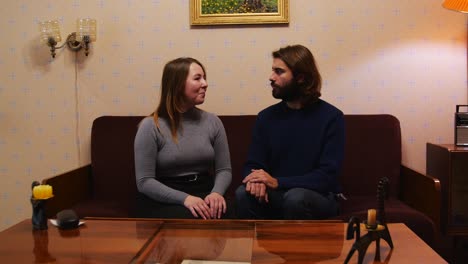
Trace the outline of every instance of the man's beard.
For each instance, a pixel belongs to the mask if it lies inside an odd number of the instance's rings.
[[[272,88],[272,96],[277,99],[281,99],[287,102],[290,101],[294,101],[300,98],[301,96],[301,90],[299,85],[294,78],[291,81],[283,86],[276,85],[276,84],[272,82],[271,84]]]

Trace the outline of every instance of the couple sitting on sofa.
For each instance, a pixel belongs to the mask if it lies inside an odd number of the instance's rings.
[[[345,134],[343,113],[339,109],[320,99],[321,77],[312,54],[306,47],[299,45],[285,47],[273,52],[272,72],[269,79],[271,83],[273,97],[282,101],[265,109],[258,114],[248,155],[243,174],[243,184],[236,189],[237,217],[247,219],[323,219],[336,216],[339,210],[336,194],[340,192],[338,178],[343,159]],[[233,216],[232,207],[223,196],[230,184],[232,177],[228,143],[223,125],[218,117],[195,107],[204,102],[207,86],[205,67],[194,58],[179,58],[166,63],[162,78],[160,103],[153,115],[144,119],[139,126],[134,142],[136,181],[138,190],[137,217],[178,218],[198,218],[209,219],[228,218]]]

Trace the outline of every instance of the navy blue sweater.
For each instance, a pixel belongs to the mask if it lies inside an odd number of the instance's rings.
[[[278,180],[279,189],[302,188],[310,189],[325,194],[330,192],[339,193],[340,189],[338,182],[338,177],[341,169],[344,152],[344,141],[345,137],[343,112],[323,100],[319,100],[313,104],[298,110],[291,109],[282,101],[263,110],[259,113],[255,124],[247,161],[244,168],[243,176],[246,177],[252,169],[263,169]]]

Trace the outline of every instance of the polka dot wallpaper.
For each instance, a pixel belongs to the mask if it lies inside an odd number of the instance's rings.
[[[442,8],[442,0],[360,0],[321,1],[313,0],[290,0],[290,25],[275,25],[209,26],[193,27],[189,26],[189,0],[39,0],[3,1],[0,11],[0,150],[0,231],[32,215],[29,200],[31,183],[88,164],[90,160],[90,130],[93,119],[103,115],[147,115],[155,109],[158,98],[162,68],[167,61],[180,56],[192,56],[203,62],[207,69],[209,88],[203,109],[222,115],[255,114],[275,101],[271,96],[268,80],[271,67],[271,52],[284,45],[300,43],[310,48],[315,55],[324,79],[323,99],[337,106],[347,114],[374,114],[385,113],[395,115],[401,122],[403,142],[403,163],[412,168],[425,172],[425,142],[453,143],[453,124],[455,104],[467,104],[467,15]],[[75,53],[65,48],[57,50],[57,56],[52,60],[47,46],[39,42],[38,21],[59,19],[62,39],[75,30],[76,18],[97,18],[98,35],[87,58],[82,52]]]

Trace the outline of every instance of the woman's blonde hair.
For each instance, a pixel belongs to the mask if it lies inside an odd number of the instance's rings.
[[[181,114],[184,112],[182,108],[185,102],[185,86],[191,64],[194,63],[198,64],[202,69],[205,74],[206,79],[206,72],[204,66],[196,59],[188,57],[181,57],[168,62],[164,68],[161,83],[161,95],[159,104],[156,110],[153,114],[154,121],[158,129],[159,129],[158,117],[165,118],[169,123],[173,140],[177,143],[177,131],[180,125]]]

